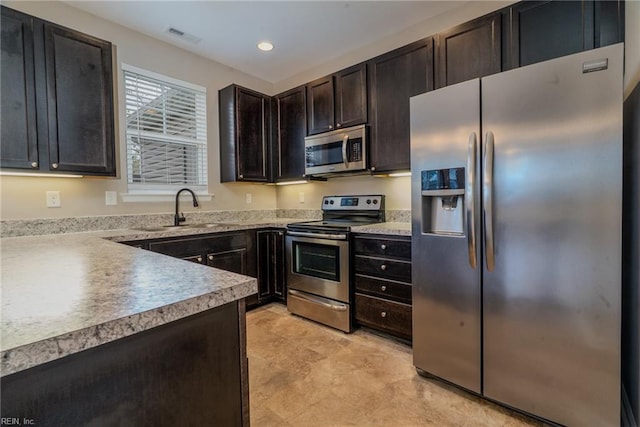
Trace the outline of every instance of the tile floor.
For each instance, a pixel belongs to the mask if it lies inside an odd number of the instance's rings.
[[[400,427],[423,426],[539,426],[540,423],[481,400],[474,396],[447,385],[418,376],[412,364],[411,347],[362,330],[347,334],[289,314],[284,305],[275,303],[250,311],[247,315],[247,338],[249,363],[251,423],[252,427],[287,426],[305,427],[380,426]]]

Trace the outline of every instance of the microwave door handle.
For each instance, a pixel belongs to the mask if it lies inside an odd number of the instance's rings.
[[[348,163],[347,152],[347,148],[349,136],[348,134],[343,137],[342,146],[342,155],[345,168],[349,167]]]

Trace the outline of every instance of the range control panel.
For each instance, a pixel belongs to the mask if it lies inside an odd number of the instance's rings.
[[[356,196],[324,196],[322,203],[322,210],[367,210],[378,211],[384,209],[384,195],[358,195]]]

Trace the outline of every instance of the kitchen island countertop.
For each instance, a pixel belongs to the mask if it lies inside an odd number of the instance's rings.
[[[130,236],[137,233],[126,230],[8,238],[1,239],[2,324],[0,346],[1,376],[8,375],[87,349],[128,336],[231,302],[239,300],[258,291],[256,279],[116,243],[105,239]]]

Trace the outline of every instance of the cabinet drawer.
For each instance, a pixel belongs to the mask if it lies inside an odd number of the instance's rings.
[[[371,238],[356,237],[354,241],[355,253],[359,255],[366,255],[390,257],[403,259],[407,260],[411,260],[411,240],[403,240]]]
[[[356,274],[363,274],[388,279],[411,283],[411,263],[407,261],[390,260],[390,259],[374,257],[368,257],[357,255],[355,257],[355,270]]]
[[[382,280],[377,278],[356,274],[355,279],[355,286],[356,292],[360,292],[365,293],[406,303],[411,305],[412,297],[412,289],[409,284],[392,281]]]
[[[412,333],[412,309],[410,305],[390,301],[374,297],[367,296],[357,293],[355,295],[355,317],[358,322],[364,325],[404,338],[411,339]]]

